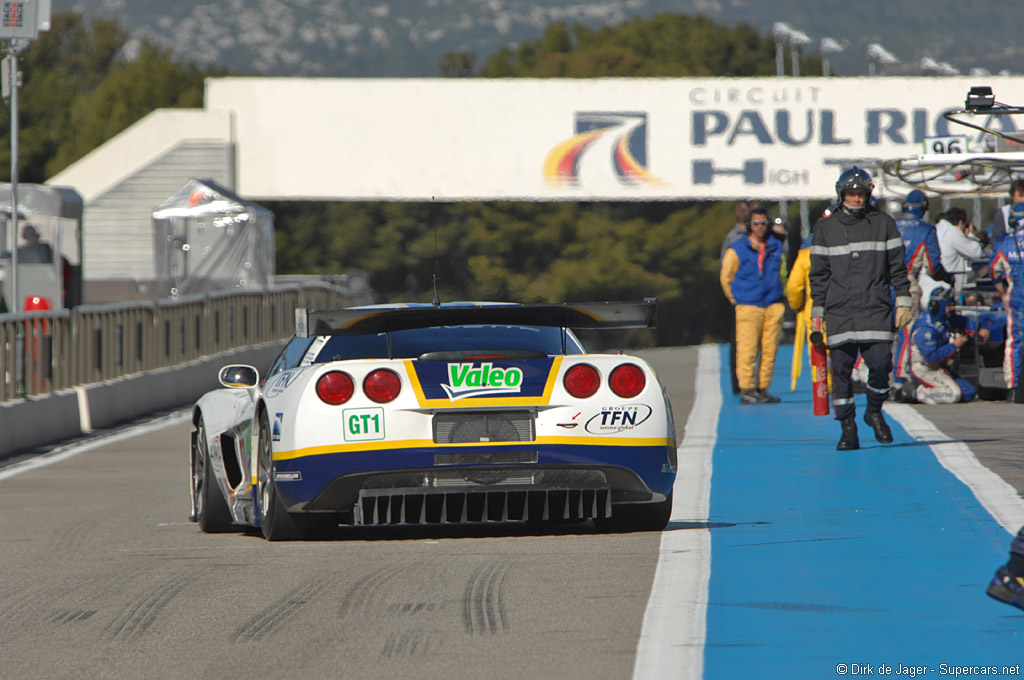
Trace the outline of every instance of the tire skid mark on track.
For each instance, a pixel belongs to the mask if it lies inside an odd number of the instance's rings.
[[[374,611],[374,606],[381,600],[385,584],[403,572],[401,568],[393,567],[371,573],[358,581],[346,592],[339,609],[339,616],[357,615],[361,613],[379,613]]]
[[[61,625],[69,623],[84,621],[97,613],[97,610],[85,610],[80,609],[76,610],[65,610],[52,612],[47,621]]]
[[[52,624],[56,621],[54,617],[67,612],[83,614],[76,620],[85,620],[98,611],[82,605],[82,594],[87,592],[93,581],[87,577],[79,577],[70,579],[59,587],[54,588],[43,586],[12,593],[0,593],[0,638],[11,639],[25,635],[38,634],[41,630],[34,627],[41,622]]]
[[[381,657],[393,658],[400,657],[410,657],[438,652],[443,643],[443,637],[424,631],[414,631],[405,633],[391,633],[386,637],[384,645],[380,653]]]
[[[194,576],[183,576],[160,585],[154,590],[133,601],[121,614],[117,619],[106,627],[105,631],[111,640],[122,638],[134,638],[143,635],[156,620],[165,607],[187,586],[197,577]]]
[[[337,576],[328,578],[316,578],[301,584],[290,591],[271,605],[254,616],[242,626],[235,630],[230,637],[233,642],[248,641],[257,641],[271,636],[279,630],[310,602],[314,600],[320,593],[337,580]]]
[[[397,618],[396,629],[411,625],[413,629],[395,630],[386,635],[379,653],[379,658],[407,658],[438,652],[444,644],[444,635],[433,628],[428,630],[418,629],[417,626],[431,626],[432,616],[446,609],[444,602],[404,601],[388,602],[388,586],[394,581],[401,583],[401,577],[409,572],[409,567],[393,566],[367,575],[352,585],[346,593],[339,608],[339,617],[353,616],[359,618],[387,616]],[[415,569],[421,572],[425,566],[421,563]]]
[[[49,599],[48,594],[41,587],[20,593],[13,594],[9,597],[0,597],[0,639],[5,639],[9,637],[16,637],[22,634],[30,620],[37,611],[40,602]]]
[[[482,634],[502,634],[510,632],[504,606],[504,584],[508,569],[507,565],[497,562],[480,566],[472,575],[465,589],[463,599],[463,620],[466,631],[469,635]]]
[[[424,602],[412,602],[410,603],[393,603],[386,608],[387,614],[391,615],[408,616],[413,617],[423,612],[429,612],[440,609],[444,607],[444,603]]]
[[[90,531],[98,525],[98,521],[94,518],[87,518],[62,526],[54,533],[48,553],[63,558],[76,558],[89,536]]]

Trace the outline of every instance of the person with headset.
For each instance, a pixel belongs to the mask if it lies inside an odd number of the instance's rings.
[[[733,244],[747,233],[747,223],[749,219],[750,202],[746,201],[741,201],[736,204],[734,211],[734,224],[726,234],[722,242],[720,252],[720,263],[729,249]],[[730,330],[730,374],[732,393],[739,394],[739,389],[736,371],[736,336],[735,319],[733,319]]]
[[[720,280],[723,291],[735,309],[736,341],[736,370],[741,404],[777,403],[781,400],[768,392],[773,375],[775,359],[780,339],[784,312],[782,274],[782,259],[784,231],[781,238],[775,230],[775,237],[769,237],[771,223],[766,209],[754,205],[749,211],[746,226],[746,236],[731,244],[723,255]]]
[[[1010,400],[1019,402],[1024,396],[1024,392],[1018,391],[1024,344],[1024,202],[1013,204],[1008,216],[1005,234],[995,242],[989,267],[995,286],[1007,311],[1003,372],[1006,385],[1010,392]]]
[[[922,295],[921,279],[922,274],[935,280],[947,280],[948,276],[941,260],[942,254],[936,228],[924,219],[929,207],[928,197],[921,191],[916,189],[909,192],[903,205],[903,215],[895,221],[904,243],[904,261],[910,285],[912,319],[916,319],[921,311],[920,303]],[[893,392],[898,399],[908,395],[903,386],[907,383],[911,359],[910,324],[897,333],[894,347]]]
[[[1016,285],[1024,274],[1024,259],[1021,255],[1024,250],[1024,201],[1011,205],[1006,221],[1006,233],[997,240],[994,247],[994,254],[990,268],[993,279],[1004,277],[995,285],[1003,297],[1007,309],[1006,350],[1004,354],[1004,375],[1010,380],[1011,396],[1019,393],[1017,386],[1021,359],[1022,321],[1024,314],[1024,286]],[[1022,527],[1011,541],[1008,561],[995,572],[988,585],[986,594],[996,600],[1024,610],[1024,527]]]
[[[942,262],[942,251],[936,227],[925,219],[929,206],[928,197],[921,191],[916,189],[909,192],[903,205],[903,215],[895,221],[904,243],[906,265],[910,287],[912,302],[912,313],[917,316],[922,295],[919,277],[922,271],[937,281],[947,281],[949,276]]]
[[[1007,232],[1010,224],[1010,215],[1013,205],[1024,202],[1024,178],[1018,177],[1011,182],[1008,191],[1009,203],[1001,206],[997,212],[994,222],[988,227],[987,232],[992,241],[997,240]]]
[[[955,313],[952,288],[948,284],[940,283],[931,289],[925,311],[913,323],[911,335],[911,372],[918,385],[914,391],[914,396],[918,402],[931,405],[972,401],[976,393],[975,387],[968,381],[957,376],[949,367],[956,354],[969,340],[969,334],[974,332],[968,319]],[[979,334],[984,336],[986,332],[982,328]]]
[[[880,409],[889,396],[889,376],[892,366],[892,344],[895,327],[902,330],[911,320],[910,286],[905,265],[903,240],[893,219],[869,202],[875,184],[866,171],[855,166],[841,174],[835,186],[840,208],[816,224],[812,232],[810,281],[812,302],[812,331],[827,331],[827,343],[832,362],[833,402],[836,419],[840,421],[842,433],[836,448],[840,450],[859,449],[851,373],[859,351],[868,369],[866,422],[872,427],[876,440],[882,443],[892,443],[893,435]],[[889,286],[895,291],[895,313]]]

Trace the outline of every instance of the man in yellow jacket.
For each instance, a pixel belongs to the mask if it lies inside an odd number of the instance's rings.
[[[780,340],[784,310],[782,276],[782,240],[768,237],[770,221],[766,209],[755,205],[750,209],[747,224],[747,235],[731,245],[723,256],[720,277],[723,292],[735,308],[737,373],[741,404],[776,403],[780,399],[769,393],[777,350]]]
[[[794,351],[791,369],[791,391],[795,390],[797,381],[801,374],[803,362],[802,352],[805,341],[810,349],[810,334],[811,304],[809,278],[810,264],[810,248],[811,238],[809,235],[802,243],[787,280],[785,289],[787,300],[790,306],[796,313],[796,328],[794,340]]]

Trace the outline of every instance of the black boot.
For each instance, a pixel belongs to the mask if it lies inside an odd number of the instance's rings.
[[[852,450],[859,449],[859,440],[857,431],[857,427],[854,414],[841,420],[842,432],[841,438],[836,447],[837,450]]]
[[[881,443],[886,444],[893,442],[893,436],[889,427],[885,420],[881,410],[873,410],[869,408],[864,415],[864,422],[873,428],[876,440]]]

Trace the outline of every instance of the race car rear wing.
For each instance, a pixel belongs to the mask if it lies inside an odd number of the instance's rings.
[[[323,335],[352,335],[382,333],[419,328],[465,325],[516,325],[557,327],[583,330],[602,329],[656,328],[656,298],[648,298],[641,302],[608,302],[565,304],[502,304],[451,303],[436,307],[430,305],[403,307],[369,307],[322,311],[299,308],[295,310],[295,333],[298,338]]]

